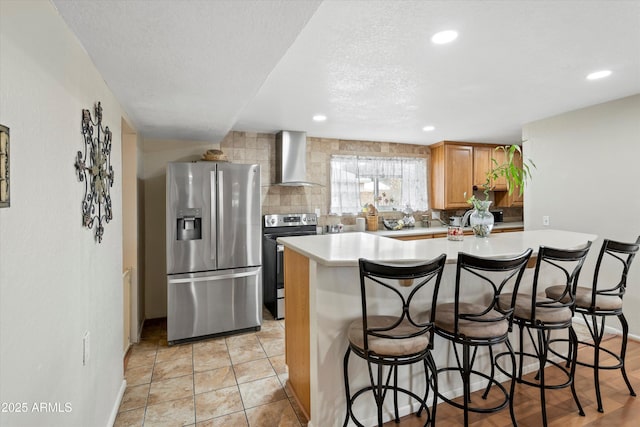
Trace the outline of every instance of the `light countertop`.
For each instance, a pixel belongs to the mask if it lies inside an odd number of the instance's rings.
[[[277,240],[285,246],[327,266],[357,266],[359,257],[382,261],[418,261],[432,259],[443,253],[447,254],[447,263],[456,263],[458,251],[486,257],[503,256],[513,256],[521,253],[528,248],[532,248],[535,254],[541,245],[564,249],[580,247],[588,241],[594,241],[597,235],[546,229],[542,230],[492,234],[487,238],[479,238],[471,235],[464,237],[463,241],[449,241],[446,237],[421,240],[402,241],[367,232],[359,232],[306,236],[284,237]]]

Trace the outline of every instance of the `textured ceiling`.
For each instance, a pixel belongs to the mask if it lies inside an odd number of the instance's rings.
[[[63,17],[76,34],[139,131],[146,138],[219,141],[229,130],[272,132],[283,129],[308,131],[309,136],[429,144],[445,139],[504,143],[518,141],[523,123],[640,92],[640,0],[622,1],[291,1],[284,0],[242,1],[120,1],[52,0]],[[430,36],[445,28],[459,31],[459,38],[450,45],[433,45]],[[587,82],[586,73],[602,69],[613,70],[611,78]],[[312,122],[312,115],[322,113],[329,118],[323,123]],[[426,124],[436,126],[434,132],[421,131]]]

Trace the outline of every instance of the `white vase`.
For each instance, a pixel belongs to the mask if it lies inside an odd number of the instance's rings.
[[[488,200],[483,201],[476,201],[474,204],[474,210],[471,214],[469,219],[470,225],[476,237],[488,237],[493,229],[494,223],[494,215],[488,210],[492,202]]]

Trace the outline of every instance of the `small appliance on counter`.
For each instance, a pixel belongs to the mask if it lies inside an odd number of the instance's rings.
[[[450,216],[449,219],[449,225],[452,226],[458,227],[462,226],[463,217],[461,216]]]
[[[494,211],[489,211],[493,214],[495,223],[502,222],[504,221],[504,215],[502,210],[492,210]]]

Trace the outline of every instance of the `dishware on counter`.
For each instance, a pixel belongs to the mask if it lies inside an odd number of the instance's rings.
[[[340,224],[327,225],[327,233],[331,234],[340,233],[342,232],[344,227],[343,224],[339,223]]]
[[[404,227],[414,227],[415,225],[415,219],[413,216],[409,215],[405,215],[402,220],[404,224]]]
[[[464,237],[463,227],[459,226],[449,226],[447,232],[447,239],[451,241],[462,241]]]
[[[402,219],[403,225],[405,227],[414,227],[415,225],[415,219],[413,215],[414,211],[410,208],[409,204],[407,204],[405,209],[403,212],[404,215]]]
[[[383,217],[383,226],[388,230],[400,230],[404,227],[404,223],[403,220],[385,219]]]

